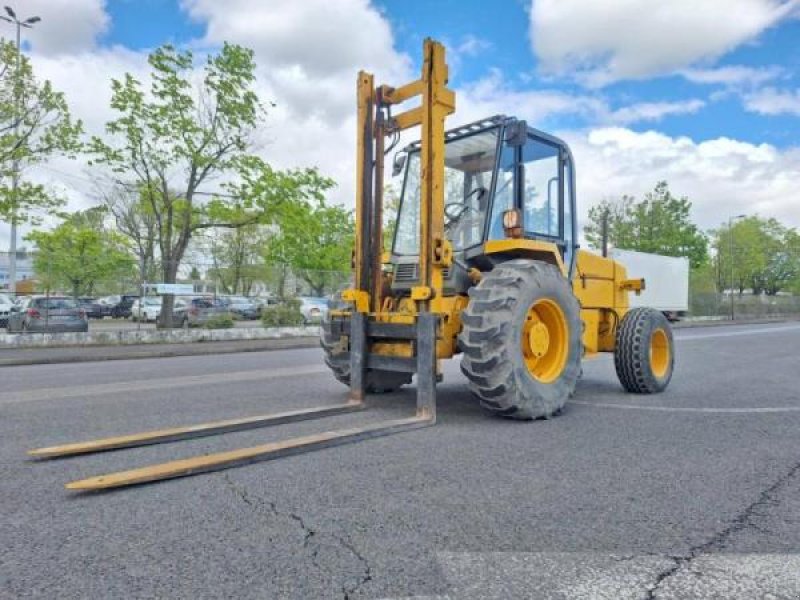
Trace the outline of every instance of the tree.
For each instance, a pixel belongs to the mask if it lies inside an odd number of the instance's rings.
[[[38,277],[47,289],[60,288],[68,289],[74,297],[93,294],[98,283],[130,277],[134,271],[134,259],[126,247],[124,237],[115,232],[102,228],[104,210],[96,208],[71,215],[52,231],[34,231],[25,238],[37,245],[37,251],[34,258],[34,269]]]
[[[267,235],[262,226],[254,225],[249,225],[239,228],[222,231],[216,236],[212,238],[210,247],[213,264],[213,270],[210,274],[219,284],[224,292],[228,294],[250,294],[254,283],[263,275],[264,268],[263,261],[263,250],[266,244]]]
[[[27,168],[48,158],[55,154],[64,153],[71,155],[80,149],[81,122],[72,120],[63,94],[54,90],[49,81],[40,82],[35,79],[29,59],[19,56],[19,71],[16,67],[18,51],[14,43],[0,39],[0,176],[4,182],[0,189],[0,220],[19,224],[28,222],[39,223],[39,213],[51,211],[64,203],[62,199],[47,192],[43,186],[20,180],[14,193],[13,178]]]
[[[144,194],[123,186],[113,186],[106,192],[101,191],[104,205],[113,218],[118,232],[129,239],[137,258],[137,267],[139,271],[139,278],[141,282],[156,281],[158,268],[156,253],[157,222]]]
[[[320,199],[315,202],[300,202],[284,205],[278,216],[278,232],[268,240],[265,251],[265,257],[268,263],[290,266],[297,276],[304,280],[318,296],[324,295],[325,289],[340,282],[345,272],[349,272],[353,245],[354,225],[352,212],[336,205],[326,205],[324,200]]]
[[[726,223],[713,232],[713,243],[716,249],[715,259],[720,289],[730,288],[733,274],[733,288],[738,289],[740,296],[748,287],[756,295],[763,293],[773,295],[790,286],[800,275],[800,238],[796,230],[784,226],[775,219],[763,219],[757,216],[750,216],[733,224],[730,229]]]
[[[587,240],[595,249],[602,245],[602,224],[605,214],[608,220],[608,239],[610,244],[617,248],[647,252],[670,256],[687,256],[693,268],[697,268],[708,259],[707,241],[704,235],[690,219],[691,203],[686,196],[679,198],[672,195],[666,182],[661,181],[638,203],[634,197],[625,195],[617,199],[606,199],[589,210],[589,223],[584,229]]]
[[[120,177],[120,184],[140,191],[156,222],[156,237],[163,281],[173,284],[192,236],[198,231],[213,228],[236,228],[270,220],[276,193],[283,202],[314,193],[323,181],[314,171],[275,171],[256,156],[249,154],[252,144],[249,138],[265,113],[253,89],[255,67],[252,50],[226,43],[218,53],[210,56],[201,73],[195,72],[192,53],[166,45],[150,53],[149,63],[152,70],[149,94],[144,91],[141,83],[128,73],[122,80],[112,80],[112,107],[120,116],[106,125],[111,142],[93,138],[91,148],[98,162],[111,168]],[[160,326],[171,327],[174,296],[165,295],[159,321]],[[222,176],[236,183],[218,186],[215,193],[203,191],[203,186]]]

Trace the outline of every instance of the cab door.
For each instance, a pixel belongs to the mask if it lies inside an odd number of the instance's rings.
[[[525,237],[554,242],[559,248],[571,275],[574,251],[573,192],[574,183],[572,173],[572,163],[570,154],[563,144],[553,140],[529,134],[527,142],[521,149],[519,167],[519,207],[522,213]]]

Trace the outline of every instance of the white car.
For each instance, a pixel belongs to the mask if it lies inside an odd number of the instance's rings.
[[[327,316],[329,308],[327,299],[322,297],[300,297],[299,299],[301,303],[300,310],[302,314],[305,324],[319,323]]]
[[[7,327],[9,315],[11,311],[11,309],[15,304],[11,298],[11,297],[5,294],[0,294],[0,327]]]
[[[144,322],[156,321],[160,315],[162,304],[162,298],[158,296],[152,296],[150,297],[145,297],[143,301],[139,299],[134,300],[131,306],[131,318],[134,322],[140,320]],[[186,302],[180,299],[176,299],[173,310],[186,307]]]

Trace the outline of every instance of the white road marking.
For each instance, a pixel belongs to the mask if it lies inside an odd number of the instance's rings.
[[[794,326],[763,328],[751,329],[736,331],[719,332],[690,335],[686,335],[682,332],[689,332],[686,330],[678,330],[682,334],[676,334],[675,339],[680,341],[695,340],[753,335],[781,333],[800,330],[800,325],[792,325]]]
[[[659,582],[658,578],[677,564],[667,555],[614,554],[595,552],[493,552],[475,553],[439,552],[437,561],[449,585],[446,594],[439,596],[419,596],[414,599],[428,598],[470,600],[486,600],[516,598],[541,598],[571,600],[621,600],[641,598],[651,591],[658,600],[690,598],[724,598],[728,600],[751,600],[755,598],[796,598],[800,596],[800,554],[704,554],[680,565],[676,571]]]
[[[261,370],[233,371],[196,375],[148,379],[89,385],[54,387],[0,393],[0,405],[43,400],[52,400],[73,397],[79,397],[153,390],[167,390],[171,388],[227,384],[249,381],[267,380],[279,378],[315,375],[330,372],[324,363],[301,367],[266,368]]]

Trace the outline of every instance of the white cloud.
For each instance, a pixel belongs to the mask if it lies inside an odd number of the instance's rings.
[[[457,111],[455,119],[451,119],[452,124],[459,124],[498,114],[508,114],[540,124],[557,115],[579,115],[592,119],[608,113],[607,105],[602,99],[589,95],[576,96],[568,93],[555,90],[515,90],[507,86],[500,71],[492,70],[486,77],[466,85],[457,91]]]
[[[756,86],[777,78],[783,75],[784,69],[778,66],[770,66],[757,68],[738,65],[731,65],[715,68],[695,68],[682,70],[680,74],[690,82],[702,84],[720,84],[730,86],[743,85]]]
[[[667,180],[674,194],[688,196],[693,203],[693,217],[701,227],[707,229],[717,226],[730,215],[744,213],[775,217],[792,226],[800,226],[800,206],[796,201],[796,183],[800,175],[800,149],[779,150],[769,144],[752,144],[723,137],[700,142],[684,137],[671,137],[655,131],[636,132],[620,127],[594,129],[587,132],[566,132],[562,134],[571,145],[577,165],[579,212],[584,220],[589,207],[607,196],[630,194],[640,197],[653,188],[658,180]]]
[[[762,32],[795,12],[800,4],[800,0],[671,0],[664,2],[645,0],[533,0],[530,16],[530,32],[533,48],[543,71],[558,75],[574,77],[588,85],[598,87],[623,79],[638,79],[668,74],[703,61],[712,60],[742,44],[754,40]]]
[[[48,55],[78,52],[92,48],[98,36],[107,30],[111,20],[105,10],[105,0],[26,0],[21,3],[15,3],[18,18],[26,19],[32,16],[38,16],[42,19],[30,29],[22,29],[23,39],[29,42],[36,53]],[[14,34],[10,32],[4,36],[10,39]],[[11,28],[11,24],[1,24],[5,27]]]
[[[698,99],[690,99],[690,100],[671,102],[647,102],[634,104],[614,111],[610,116],[610,121],[622,124],[629,124],[644,121],[656,121],[660,120],[666,116],[695,113],[701,109],[707,104],[703,101]]]
[[[744,103],[745,107],[748,111],[755,112],[766,115],[777,115],[786,114],[800,116],[800,89],[792,91],[784,91],[773,88],[765,88],[765,89],[749,94],[744,97]]]

